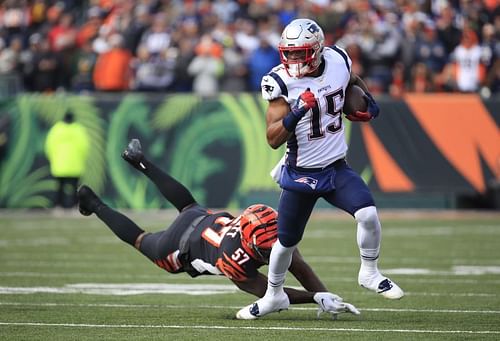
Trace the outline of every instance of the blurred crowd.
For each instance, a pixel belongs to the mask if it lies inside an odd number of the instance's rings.
[[[221,91],[259,91],[261,77],[280,61],[277,47],[283,27],[296,17],[308,17],[316,20],[324,29],[327,45],[337,44],[347,50],[353,62],[353,70],[366,80],[373,93],[387,93],[396,97],[408,92],[475,92],[487,97],[500,91],[500,8],[498,0],[295,0],[216,0],[212,1],[138,0],[4,0],[0,2],[0,76],[18,77],[25,91],[49,92],[54,91],[104,91],[193,92],[209,97]]]

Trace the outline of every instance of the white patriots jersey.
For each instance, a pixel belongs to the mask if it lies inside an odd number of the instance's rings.
[[[331,48],[324,47],[323,62],[320,68],[322,72],[320,76],[296,78],[290,77],[282,64],[275,67],[266,75],[262,78],[261,89],[263,98],[268,101],[282,97],[291,105],[308,87],[315,96],[317,103],[316,107],[309,110],[298,123],[293,134],[287,142],[286,163],[292,166],[306,168],[322,168],[345,156],[348,148],[345,140],[344,127],[342,121],[342,110],[344,103],[345,91],[350,79],[351,60],[345,51],[335,45]]]

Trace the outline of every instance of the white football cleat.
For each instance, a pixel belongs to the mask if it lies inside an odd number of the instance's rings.
[[[388,278],[379,273],[369,276],[365,275],[360,272],[358,276],[358,282],[360,286],[377,293],[388,299],[400,299],[404,296],[404,292],[398,285]]]
[[[247,306],[239,310],[236,314],[236,318],[242,320],[252,320],[274,312],[277,312],[288,309],[290,303],[287,295],[283,292],[282,294],[275,296],[267,297],[265,296],[254,303]]]

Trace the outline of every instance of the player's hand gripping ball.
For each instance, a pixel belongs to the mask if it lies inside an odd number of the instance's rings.
[[[345,95],[345,99],[343,109],[343,111],[349,120],[357,121],[362,119],[357,119],[356,114],[358,111],[363,113],[367,111],[368,107],[367,102],[365,98],[365,93],[362,88],[356,85],[352,84],[347,87]]]

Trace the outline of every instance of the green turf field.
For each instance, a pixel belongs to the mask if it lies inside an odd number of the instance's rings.
[[[0,340],[333,340],[456,340],[467,339],[500,340],[500,213],[429,213],[425,214],[381,212],[383,227],[382,255],[379,267],[405,290],[407,295],[401,301],[389,301],[357,286],[358,259],[353,220],[343,214],[314,213],[300,247],[302,253],[330,289],[361,310],[361,316],[343,314],[335,322],[325,315],[317,319],[315,305],[292,306],[289,310],[254,321],[236,321],[233,316],[239,308],[254,301],[253,296],[239,292],[223,277],[208,276],[192,279],[183,274],[171,275],[156,267],[132,248],[118,240],[96,217],[82,217],[76,214],[55,216],[49,212],[0,212]],[[172,212],[131,214],[133,218],[150,231],[161,230],[173,217]],[[286,284],[296,286],[297,282],[289,276]]]

